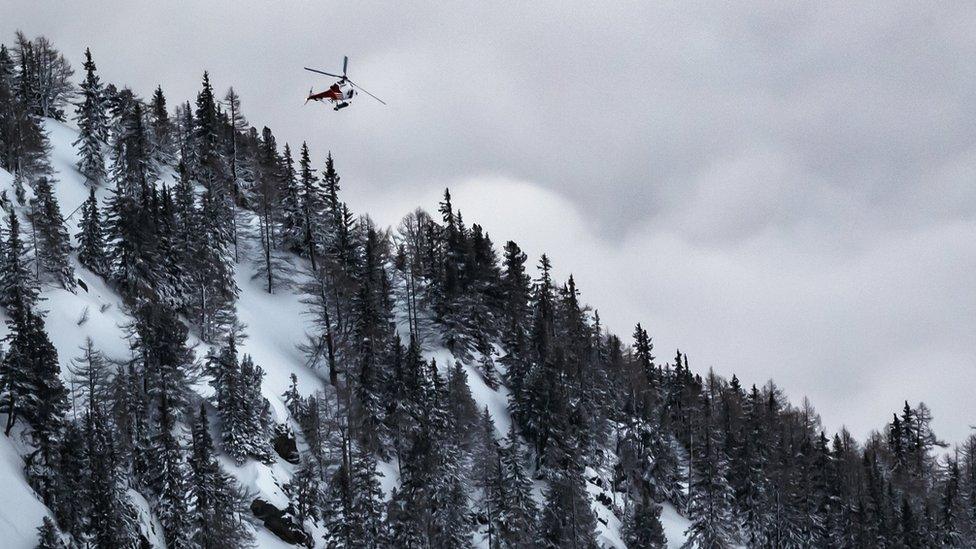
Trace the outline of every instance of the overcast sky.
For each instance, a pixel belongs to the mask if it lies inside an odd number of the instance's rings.
[[[345,195],[357,212],[369,212],[383,224],[393,224],[415,205],[431,208],[448,185],[467,221],[484,225],[498,244],[514,238],[534,257],[548,251],[561,278],[573,272],[585,298],[614,330],[627,337],[638,320],[650,330],[659,359],[670,359],[679,346],[696,368],[737,375],[748,385],[774,378],[796,403],[808,395],[831,431],[846,423],[859,438],[883,424],[905,399],[929,403],[941,436],[959,442],[976,420],[976,65],[976,4],[963,2],[705,3],[471,3],[269,2],[84,2],[0,0],[0,39],[9,43],[16,29],[49,36],[79,68],[85,46],[90,46],[103,79],[130,86],[144,97],[159,83],[172,103],[194,97],[204,68],[220,93],[235,85],[251,124],[272,127],[280,142],[308,142],[319,162],[329,148],[337,158]],[[308,90],[331,82],[301,70],[303,65],[338,70],[343,55],[350,55],[350,77],[390,103],[385,107],[364,97],[338,114],[319,104],[301,105]]]

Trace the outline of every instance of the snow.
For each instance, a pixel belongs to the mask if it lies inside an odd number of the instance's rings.
[[[672,549],[676,549],[681,547],[685,541],[685,531],[690,527],[690,523],[685,517],[681,516],[675,508],[670,503],[664,503],[660,519],[668,542],[668,547]]]
[[[9,438],[0,435],[0,493],[3,499],[3,504],[0,508],[0,545],[7,549],[31,549],[36,546],[37,536],[37,528],[49,512],[28,484],[23,471],[23,461],[14,443],[18,434],[14,431]]]
[[[245,247],[235,277],[241,291],[237,306],[239,320],[245,325],[246,339],[239,345],[242,353],[250,354],[265,372],[263,394],[270,401],[277,422],[289,418],[281,396],[289,386],[292,373],[297,376],[299,389],[305,396],[327,386],[325,372],[309,368],[298,346],[306,340],[306,307],[296,289],[284,287],[269,295],[261,281],[252,278],[258,264],[246,256],[253,253]],[[63,375],[70,388],[68,367],[88,336],[111,359],[127,359],[131,352],[125,336],[130,319],[124,312],[120,298],[103,280],[72,260],[76,275],[87,287],[72,292],[48,287],[42,293],[46,327],[58,353]],[[17,446],[17,439],[0,436],[0,490],[5,504],[0,507],[0,546],[13,549],[34,547],[37,529],[47,511],[24,479],[22,457],[25,449]],[[47,120],[45,124],[53,148],[51,162],[58,183],[53,186],[73,240],[81,215],[75,212],[90,192],[75,167],[76,153],[73,143],[78,132],[64,123]],[[295,467],[280,459],[269,466],[251,460],[239,466],[222,455],[219,463],[254,497],[259,497],[282,509],[288,504],[282,488],[290,479]],[[494,390],[483,381],[477,365],[480,357],[476,355],[463,364],[474,400],[481,409],[487,407],[494,421],[498,438],[506,436],[511,422],[507,409],[508,391],[504,386]],[[588,481],[587,485],[599,523],[599,542],[609,547],[624,547],[619,535],[620,521],[613,511],[594,498],[600,491],[613,499],[614,495]],[[144,531],[149,532],[153,547],[164,547],[158,523],[151,516],[149,504],[139,492],[129,491]],[[681,546],[688,523],[672,506],[665,505],[661,517],[671,547]],[[424,333],[424,358],[436,360],[442,374],[457,360],[439,342],[437,333]],[[377,463],[382,490],[386,499],[399,482],[399,467],[395,460]],[[290,547],[257,523],[256,528],[257,548]],[[396,325],[405,342],[408,334],[405,306],[397,306]],[[0,191],[6,190],[13,199],[12,175],[0,169]],[[300,282],[307,268],[303,260],[291,258],[295,281]],[[212,348],[190,335],[198,359],[203,359]],[[196,387],[203,397],[209,396],[210,388],[203,382]],[[317,543],[323,541],[321,528],[310,529]],[[5,315],[0,312],[0,337],[6,334]],[[95,190],[101,202],[108,195],[108,187]],[[481,547],[484,539],[476,532],[472,539]],[[536,483],[535,493],[541,499],[542,483]],[[588,478],[598,474],[588,469]]]
[[[139,528],[142,533],[153,547],[165,547],[165,542],[163,535],[163,529],[157,518],[152,514],[149,502],[137,491],[130,489],[127,494],[136,511],[136,518]]]
[[[251,279],[256,267],[253,263],[238,266],[235,274],[237,283],[241,290],[237,308],[239,320],[244,324],[247,337],[240,345],[241,353],[250,355],[266,374],[263,384],[263,394],[272,404],[276,417],[279,421],[288,416],[281,396],[291,384],[290,375],[295,373],[300,391],[304,394],[310,394],[325,387],[327,379],[323,380],[322,373],[305,367],[306,359],[297,347],[307,339],[304,327],[306,306],[300,302],[300,296],[292,289],[279,289],[273,294],[268,294],[261,280]]]
[[[399,467],[394,457],[389,461],[377,460],[377,471],[380,476],[379,480],[382,493],[385,500],[389,501],[392,495],[392,489],[399,485],[400,478]]]

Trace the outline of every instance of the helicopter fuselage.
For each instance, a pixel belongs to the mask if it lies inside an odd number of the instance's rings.
[[[311,93],[306,100],[321,101],[330,101],[336,104],[335,111],[349,105],[349,102],[357,93],[353,86],[346,80],[340,80],[324,91],[316,93]]]

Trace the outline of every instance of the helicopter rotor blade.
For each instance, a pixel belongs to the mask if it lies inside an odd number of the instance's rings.
[[[387,106],[387,103],[373,94],[369,92],[357,84],[350,80],[346,79],[350,84],[378,101],[383,104]]]
[[[334,74],[319,70],[306,67],[303,68],[308,71],[325,75],[332,77],[339,78],[344,78],[344,76]]]
[[[344,56],[343,69],[343,78],[345,78],[347,73],[348,57],[349,56]]]

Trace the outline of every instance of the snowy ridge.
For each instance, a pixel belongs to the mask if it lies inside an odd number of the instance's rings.
[[[305,341],[306,310],[296,289],[284,288],[271,295],[252,276],[258,266],[245,255],[236,268],[236,280],[240,290],[236,313],[245,327],[246,338],[240,345],[241,354],[249,354],[264,371],[263,393],[270,403],[276,422],[288,422],[288,411],[281,397],[294,374],[304,396],[328,386],[324,373],[308,368],[298,345]],[[80,265],[73,253],[72,262],[77,277],[85,284],[74,292],[45,286],[39,308],[46,311],[45,326],[58,352],[62,375],[69,390],[72,383],[67,368],[88,336],[107,357],[125,359],[131,354],[125,328],[132,321],[123,311],[120,298],[103,280]],[[4,505],[0,507],[0,539],[4,548],[25,549],[36,546],[36,530],[47,510],[26,483],[16,435],[0,438],[0,491],[4,496]],[[54,187],[73,242],[81,214],[72,212],[86,199],[88,190],[76,169],[75,130],[63,123],[45,120],[52,147],[51,162],[57,181]],[[289,502],[282,488],[291,479],[296,467],[276,456],[275,464],[267,465],[251,460],[239,467],[228,456],[221,456],[221,464],[248,492],[282,508]],[[507,409],[508,393],[504,385],[495,390],[486,384],[473,363],[464,363],[472,395],[480,409],[488,408],[500,439],[508,430],[511,420]],[[599,542],[609,547],[624,547],[619,534],[620,520],[612,508],[600,501],[620,501],[620,496],[588,480],[587,487],[598,522]],[[661,519],[671,547],[681,546],[688,523],[673,507],[665,504]],[[428,343],[423,350],[426,359],[435,359],[442,372],[456,360],[446,348]],[[386,498],[398,483],[396,463],[378,462],[383,492]],[[130,490],[130,496],[139,513],[140,521],[152,531],[161,532],[149,511],[149,505],[141,495]],[[291,547],[258,523],[256,537],[258,547]],[[396,308],[398,330],[406,338],[406,312],[399,302]],[[12,196],[12,175],[0,169],[0,188]],[[190,334],[199,361],[212,349]],[[209,397],[213,390],[203,381],[193,388],[202,397]],[[290,257],[293,269],[300,274],[306,268],[302,259]],[[150,539],[155,547],[165,547],[160,534]],[[475,532],[472,541],[479,546],[485,546],[480,532]],[[321,531],[312,531],[317,546],[323,546]],[[603,473],[587,469],[587,477],[600,478]],[[108,191],[103,187],[97,191],[101,200]],[[5,322],[0,328],[0,336],[7,334]]]

